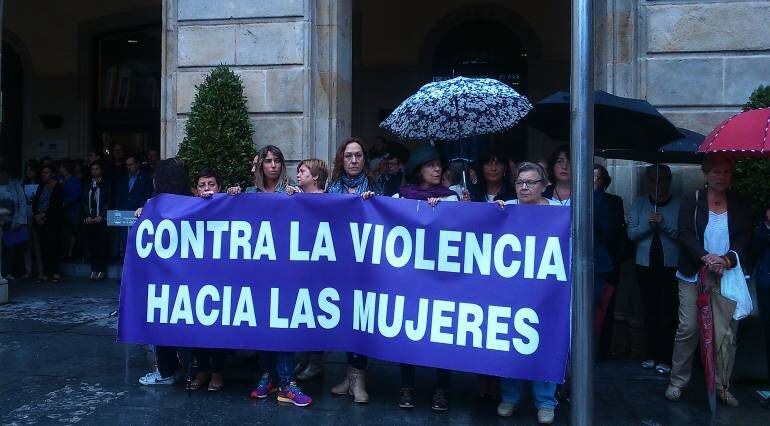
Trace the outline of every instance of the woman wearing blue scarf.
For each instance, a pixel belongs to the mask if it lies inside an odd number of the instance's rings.
[[[327,188],[327,193],[346,194],[354,194],[359,195],[366,199],[376,195],[381,195],[381,190],[376,183],[369,175],[369,159],[361,139],[351,137],[343,141],[336,152],[332,176],[332,181]],[[346,378],[339,384],[331,388],[331,392],[336,395],[352,395],[356,403],[367,403],[369,398],[365,388],[365,372],[367,365],[367,357],[362,355],[348,352],[348,369]]]
[[[350,194],[356,194],[368,198],[374,195],[381,195],[381,189],[374,179],[369,175],[369,159],[363,143],[360,139],[351,137],[343,141],[336,153],[333,167],[332,180],[327,189],[327,193]]]

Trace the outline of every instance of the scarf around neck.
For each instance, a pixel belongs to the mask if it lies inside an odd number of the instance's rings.
[[[416,185],[408,184],[402,186],[399,190],[400,198],[422,200],[426,200],[429,198],[441,198],[456,195],[456,193],[440,184],[426,188],[421,188]]]
[[[369,191],[369,181],[366,174],[362,173],[353,178],[349,177],[346,173],[343,172],[339,180],[332,182],[327,191],[330,193],[339,193],[343,194],[350,193],[349,188],[355,188],[355,194],[361,195],[365,192]]]

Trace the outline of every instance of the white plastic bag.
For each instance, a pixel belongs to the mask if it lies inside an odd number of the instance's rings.
[[[736,302],[736,307],[733,315],[733,319],[740,320],[750,315],[753,308],[753,304],[744,273],[738,255],[735,251],[730,251],[736,255],[737,264],[734,268],[724,271],[720,282],[721,294],[725,297]]]

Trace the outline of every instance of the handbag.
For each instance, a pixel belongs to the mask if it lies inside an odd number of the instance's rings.
[[[721,294],[725,297],[736,302],[736,307],[732,317],[736,320],[740,320],[750,315],[753,309],[753,304],[744,273],[742,269],[739,256],[735,251],[730,251],[736,255],[737,263],[733,269],[725,270],[721,278]]]

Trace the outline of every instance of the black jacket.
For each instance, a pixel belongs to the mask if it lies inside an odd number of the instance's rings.
[[[99,201],[98,199],[99,210],[96,215],[100,216],[106,220],[107,214],[107,210],[111,207],[112,199],[112,188],[108,181],[102,178],[102,181],[98,184],[100,189],[99,194]],[[96,217],[90,213],[89,203],[90,199],[91,181],[85,186],[81,195],[81,220]]]
[[[137,208],[142,207],[145,203],[152,195],[153,190],[152,177],[145,173],[140,171],[136,177],[136,181],[129,192],[129,185],[130,175],[126,174],[119,177],[115,189],[115,204],[117,210],[136,210]]]
[[[700,259],[708,253],[704,248],[704,235],[708,220],[708,203],[707,192],[704,188],[683,197],[680,208],[678,221],[679,235],[679,240],[682,246],[679,261],[679,271],[686,276],[691,276],[697,273],[703,263]],[[751,214],[750,207],[746,201],[733,192],[728,191],[727,196],[728,226],[730,249],[738,254],[745,271],[748,267],[748,259],[752,228]],[[733,253],[727,253],[728,258],[734,265],[737,260]]]

